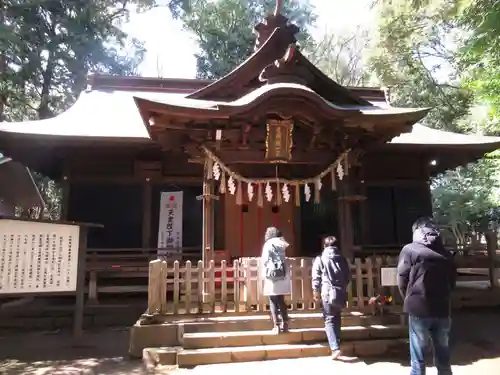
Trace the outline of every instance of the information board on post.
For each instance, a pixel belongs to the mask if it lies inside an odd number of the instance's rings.
[[[67,225],[28,221],[14,220],[0,220],[0,295],[14,295],[75,292],[77,288],[77,275],[79,256],[79,244],[80,228],[76,225]]]
[[[397,268],[395,267],[383,267],[385,268],[381,268],[381,286],[397,286]]]

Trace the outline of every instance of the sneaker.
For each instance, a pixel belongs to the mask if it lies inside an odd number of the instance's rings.
[[[331,358],[333,360],[337,360],[341,356],[341,352],[340,349],[339,349],[332,351]]]
[[[289,324],[288,322],[284,322],[282,326],[282,332],[284,333],[289,332]]]

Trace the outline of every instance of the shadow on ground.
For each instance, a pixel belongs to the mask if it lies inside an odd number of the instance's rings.
[[[83,342],[77,347],[73,346],[71,331],[53,331],[18,333],[6,332],[0,335],[0,374],[11,375],[21,374],[28,375],[98,375],[136,375],[147,374],[140,361],[130,361],[127,355],[128,347],[128,328],[110,328],[97,331],[87,331]],[[453,366],[465,366],[493,358],[500,358],[500,309],[467,310],[454,315],[452,336],[453,354]],[[398,369],[405,370],[409,364],[407,345],[403,345],[383,358],[353,360],[342,365],[350,368],[348,363],[352,363],[353,367],[368,366],[374,370],[389,365],[399,374]],[[289,373],[301,373],[315,363],[326,366],[332,362],[325,359],[309,359],[291,360]],[[188,372],[209,374],[211,369],[218,375],[225,365],[202,366]],[[284,362],[278,360],[276,365],[259,364],[256,370],[284,366]],[[491,374],[488,370],[477,369],[474,365],[474,373]],[[243,366],[242,369],[254,368],[256,364],[249,367],[245,364],[233,364]],[[162,369],[163,374],[173,373],[173,369]]]
[[[35,375],[67,375],[80,374],[90,375],[99,374],[126,375],[145,374],[141,361],[130,361],[127,356],[128,344],[128,329],[124,328],[103,330],[99,332],[86,332],[85,339],[76,347],[69,331],[34,332],[19,334],[6,333],[0,336],[0,373],[8,375],[12,374]]]
[[[469,309],[454,313],[452,330],[450,339],[452,348],[452,364],[456,366],[465,366],[470,365],[482,360],[500,358],[500,316],[500,308],[481,309]],[[401,346],[383,358],[362,360],[367,364],[372,364],[380,361],[396,363],[404,365],[409,365],[409,350],[408,346]],[[428,363],[432,365],[432,353],[428,353]]]

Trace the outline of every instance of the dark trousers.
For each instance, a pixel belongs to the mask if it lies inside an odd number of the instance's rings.
[[[287,306],[285,302],[285,295],[273,295],[269,296],[270,310],[274,326],[279,326],[280,322],[279,316],[281,316],[283,322],[288,322],[288,313]]]
[[[451,375],[452,373],[450,361],[449,334],[451,327],[451,318],[416,317],[409,315],[409,322],[410,353],[411,361],[411,375],[425,375],[425,352],[428,350],[429,338],[432,343],[434,354],[434,361],[438,375]]]
[[[329,345],[332,351],[340,350],[341,321],[341,309],[336,305],[328,303],[323,300],[323,314],[325,325],[325,330],[327,337]]]

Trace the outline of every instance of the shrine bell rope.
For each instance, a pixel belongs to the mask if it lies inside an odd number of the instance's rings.
[[[220,181],[219,192],[223,195],[227,190],[232,195],[236,194],[236,203],[242,205],[243,183],[247,183],[247,190],[248,200],[252,201],[254,194],[254,185],[257,185],[257,205],[263,207],[263,192],[270,203],[273,199],[273,191],[271,184],[276,185],[276,205],[280,205],[283,197],[284,202],[288,202],[290,198],[289,186],[295,187],[295,204],[300,207],[300,186],[304,186],[304,193],[306,202],[309,202],[311,195],[311,189],[310,184],[313,184],[314,190],[314,202],[319,203],[320,195],[319,193],[322,186],[322,181],[326,176],[330,175],[331,179],[331,186],[332,190],[336,190],[336,174],[341,181],[344,176],[348,174],[349,167],[348,162],[348,156],[350,149],[341,154],[337,159],[324,170],[316,176],[305,179],[291,180],[279,178],[278,175],[274,178],[256,179],[243,177],[238,173],[233,171],[228,167],[212,152],[204,146],[201,147],[207,158],[207,172],[206,178]]]

